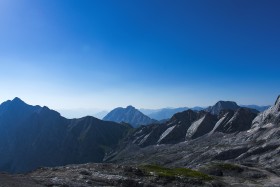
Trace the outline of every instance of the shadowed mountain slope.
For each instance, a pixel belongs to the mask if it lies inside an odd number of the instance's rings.
[[[67,119],[63,117],[57,112],[46,107],[34,106],[28,105],[16,97],[14,100],[5,102],[0,105],[0,170],[11,172],[23,172],[32,170],[40,166],[55,166],[68,164],[72,163],[101,162],[107,151],[115,147],[119,141],[126,133],[130,128],[129,126],[110,122],[102,121],[92,117],[86,117],[78,119]]]

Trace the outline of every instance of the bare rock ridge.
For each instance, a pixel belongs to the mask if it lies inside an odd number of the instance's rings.
[[[205,110],[203,109],[209,110],[210,107],[206,108],[204,107],[191,107],[193,108],[185,107],[181,107],[179,108],[171,108],[153,109],[140,109],[141,112],[146,115],[153,119],[158,120],[158,121],[170,119],[174,114],[185,111],[189,109],[193,110],[194,111],[198,111]],[[270,107],[271,106],[267,106],[249,105],[240,105],[240,107],[254,109],[255,111],[262,112]],[[222,103],[229,103],[228,107],[229,106],[232,104],[236,106],[236,103],[234,102],[222,101],[219,102]],[[231,109],[233,108],[229,108],[225,107],[222,109]],[[234,107],[235,109],[239,107]],[[219,113],[218,111],[217,113]]]
[[[128,137],[126,147],[115,152],[112,157],[108,157],[107,161],[125,164],[153,163],[170,167],[178,167],[182,166],[196,169],[203,165],[205,166],[215,162],[224,162],[263,169],[267,171],[271,171],[278,176],[277,181],[279,180],[280,172],[280,159],[279,155],[280,149],[280,144],[279,140],[280,136],[280,101],[279,96],[274,105],[265,111],[257,115],[249,109],[241,108],[235,111],[229,110],[223,110],[217,118],[212,130],[208,133],[202,136],[197,137],[194,139],[188,139],[175,144],[168,143],[162,144],[156,140],[144,145],[140,143],[145,135],[151,133],[150,129],[141,128],[133,134],[130,139]],[[203,113],[198,114],[190,113],[192,115],[186,115],[186,119],[192,124],[190,126],[196,127],[200,124],[203,124]],[[169,129],[172,125],[179,125],[182,120],[177,117],[162,126],[168,126]],[[187,131],[193,132],[194,127]],[[177,116],[183,116],[180,112]],[[154,125],[152,130],[157,129]],[[173,128],[167,132],[172,132]],[[159,133],[159,138],[163,135]],[[141,134],[143,132],[147,133]]]
[[[121,123],[122,122],[131,124],[133,127],[137,127],[141,125],[146,125],[154,123],[158,122],[157,121],[152,119],[145,115],[134,107],[132,106],[127,106],[126,108],[122,108],[120,107],[113,110],[106,115],[103,119],[103,120],[108,121],[113,121],[119,123]]]
[[[220,113],[220,117],[218,122],[216,124],[212,132],[218,132],[231,133],[243,131],[247,130],[251,128],[251,124],[253,120],[257,115],[256,113],[253,113],[251,109],[243,108],[239,108],[236,112],[229,110],[225,110]]]
[[[220,104],[229,102],[218,102],[215,106],[224,106],[221,108],[226,108],[220,111],[219,115],[212,114],[211,111],[197,111],[189,110],[177,113],[171,119],[166,122],[162,124],[156,124],[148,126],[142,126],[134,131],[134,132],[131,136],[127,138],[127,142],[135,144],[141,147],[152,145],[167,144],[174,144],[197,138],[202,136],[216,132],[229,133],[239,132],[249,130],[251,127],[253,119],[258,115],[254,110],[240,107],[236,107],[236,103],[230,102],[226,105]],[[236,108],[236,110],[227,109],[229,108]]]
[[[274,124],[272,125],[279,124],[280,122],[280,96],[278,96],[277,101],[276,99],[275,105],[270,107],[270,108],[263,112],[259,115],[258,116],[258,117],[254,119],[253,124],[254,127],[261,127],[268,124]]]

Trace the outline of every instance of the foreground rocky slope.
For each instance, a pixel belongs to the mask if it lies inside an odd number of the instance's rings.
[[[1,187],[40,187],[45,186],[68,187],[80,187],[103,186],[143,187],[181,186],[182,187],[194,186],[215,187],[240,186],[252,186],[256,187],[265,186],[269,187],[278,186],[280,179],[277,175],[262,168],[257,168],[220,162],[214,162],[202,166],[197,170],[193,170],[185,168],[167,168],[155,165],[140,165],[136,166],[126,165],[102,164],[92,164],[70,165],[61,167],[49,168],[42,168],[25,175],[14,175],[0,174]]]

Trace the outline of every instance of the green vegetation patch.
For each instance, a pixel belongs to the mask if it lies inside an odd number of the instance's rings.
[[[149,173],[153,173],[161,177],[179,177],[194,178],[202,180],[213,180],[213,177],[210,176],[201,172],[186,168],[166,168],[161,166],[155,165],[145,165],[140,167],[145,171]]]

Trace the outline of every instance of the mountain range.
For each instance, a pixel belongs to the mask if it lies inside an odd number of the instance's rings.
[[[254,109],[259,111],[262,112],[266,110],[271,106],[268,105],[264,106],[252,105],[241,105],[239,106],[244,107]]]
[[[241,164],[248,167],[255,168],[255,170],[263,168],[280,176],[280,159],[279,155],[280,145],[279,139],[280,129],[280,95],[273,106],[261,113],[256,113],[254,110],[246,108],[226,109],[221,110],[219,114],[215,115],[212,111],[218,111],[212,106],[209,111],[202,111],[196,112],[189,110],[175,114],[167,123],[160,125],[154,125],[142,127],[129,135],[125,140],[125,146],[123,145],[110,155],[107,155],[107,162],[127,164],[152,163],[172,167],[178,167],[182,166],[192,168],[199,168],[205,172],[211,173],[214,175],[221,175],[223,174],[213,170],[210,166],[212,162],[225,162],[233,164]],[[223,106],[229,106],[217,104],[219,110]]]
[[[230,101],[218,101],[214,106],[206,107],[208,108],[202,107],[194,107],[190,108],[186,107],[173,108],[151,109],[137,109],[133,106],[129,106],[125,108],[121,108],[121,107],[115,109],[108,113],[102,111],[102,115],[106,115],[102,119],[105,120],[117,122],[123,122],[128,123],[135,127],[139,126],[140,125],[145,125],[153,123],[155,123],[157,119],[157,121],[162,122],[166,121],[171,118],[174,114],[188,110],[198,111],[205,110],[212,113],[217,115],[222,109],[232,109],[234,110],[242,107],[246,108],[250,108],[255,110],[261,112],[269,108],[269,106],[247,105],[238,105],[234,102]],[[153,119],[155,120],[150,120]]]
[[[62,166],[58,168],[40,169],[26,175],[27,181],[34,180],[38,184],[53,186],[67,185],[71,186],[88,186],[92,184],[100,184],[116,186],[125,186],[138,185],[138,181],[153,186],[195,184],[199,186],[228,186],[234,183],[238,186],[278,186],[280,179],[280,159],[279,155],[280,145],[279,141],[280,127],[280,95],[272,106],[262,112],[250,108],[238,106],[235,102],[220,101],[211,107],[198,111],[188,109],[174,114],[168,121],[161,123],[156,123],[152,120],[150,124],[140,126],[136,123],[135,128],[124,122],[124,115],[128,119],[150,119],[133,107],[119,108],[112,116],[116,117],[120,111],[119,123],[108,121],[104,121],[88,116],[77,119],[68,119],[63,117],[57,112],[46,107],[28,105],[18,98],[0,104],[0,170],[12,173],[28,172],[40,167],[49,167]],[[189,178],[195,176],[156,179],[159,165],[170,168],[182,167],[201,172],[203,176],[209,175],[209,182],[199,179]],[[4,176],[0,175],[0,179],[4,181],[12,179],[17,181],[20,176]],[[145,173],[145,169],[140,168],[147,165],[155,169],[151,174]],[[89,165],[80,165],[87,162],[104,163]],[[68,178],[67,175],[75,174],[76,178]],[[67,164],[75,164],[66,167]],[[77,181],[77,177],[83,177]],[[65,176],[60,178],[64,172]],[[163,169],[170,172],[170,169]]]
[[[155,124],[141,127],[135,130],[133,134],[129,137],[131,142],[141,147],[144,147],[152,145],[167,144],[174,144],[186,141],[186,140],[193,139],[200,137],[208,133],[220,132],[225,133],[231,133],[243,131],[250,129],[252,120],[257,116],[258,112],[254,110],[246,108],[238,107],[235,102],[230,102],[230,104],[223,105],[221,101],[219,101],[210,110],[194,111],[190,109],[182,112],[176,113],[171,119],[166,122],[162,124]],[[217,111],[220,110],[219,115],[214,114],[210,111]],[[233,111],[234,105],[236,107]]]
[[[154,110],[144,109],[140,109],[140,111],[144,113],[146,115],[153,119],[155,119],[159,121],[164,120],[170,119],[173,115],[179,112],[181,112],[189,109],[199,111],[204,109],[201,107],[187,108],[189,107],[180,107],[178,108],[166,108]]]
[[[5,102],[0,105],[0,170],[11,172],[26,172],[41,166],[55,166],[68,164],[72,163],[101,162],[106,152],[115,147],[119,141],[127,132],[131,128],[129,125],[103,121],[89,116],[78,119],[67,119],[63,117],[57,112],[46,107],[34,106],[28,105],[18,98],[13,99],[15,100]]]

